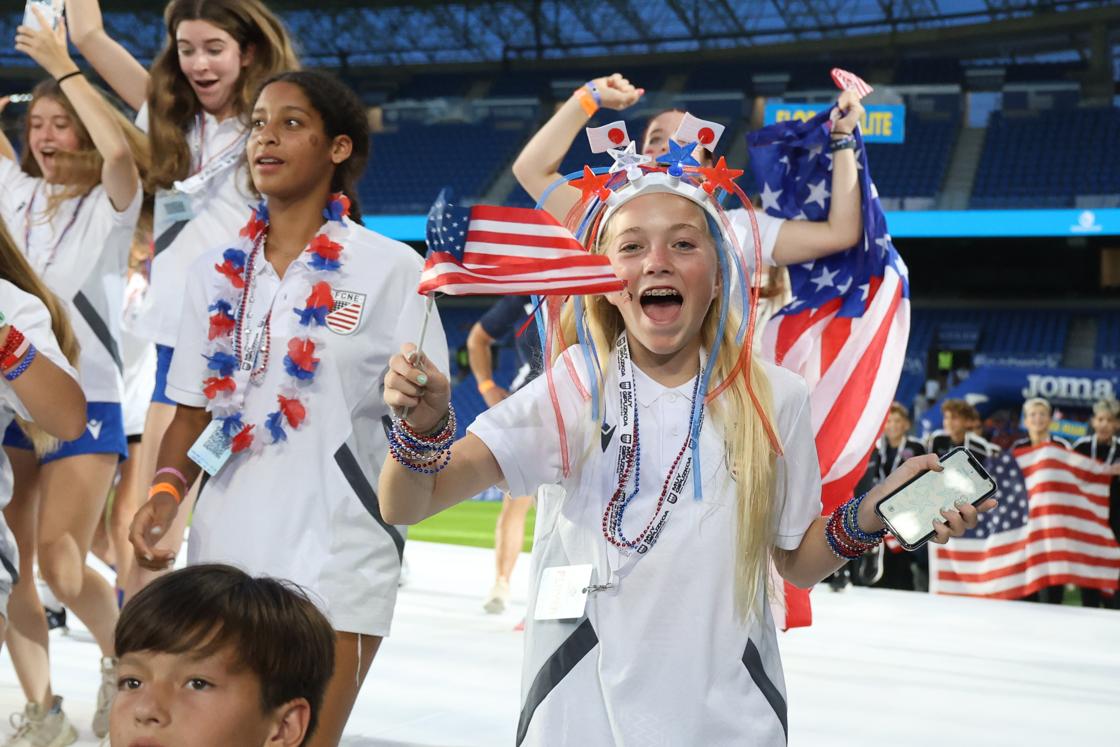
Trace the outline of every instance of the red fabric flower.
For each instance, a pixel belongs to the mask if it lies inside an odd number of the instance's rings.
[[[240,231],[240,236],[249,238],[255,240],[267,226],[267,222],[259,218],[257,212],[254,211],[249,221]]]
[[[219,312],[212,315],[210,319],[209,331],[208,336],[209,340],[213,340],[220,336],[231,333],[235,326],[235,321],[234,319]]]
[[[343,247],[339,244],[332,241],[324,234],[320,232],[311,242],[308,248],[309,252],[320,255],[324,260],[333,261],[337,261],[341,253]]]
[[[220,392],[232,392],[236,390],[236,385],[232,377],[211,377],[203,381],[204,389],[204,394],[207,399],[213,399]]]
[[[287,398],[282,396],[278,396],[279,407],[280,411],[289,425],[294,429],[298,429],[306,417],[306,408],[300,400],[295,398]]]
[[[315,349],[315,343],[311,340],[307,338],[294,338],[289,341],[288,348],[288,354],[292,361],[301,369],[308,372],[313,371],[320,360],[314,357]]]
[[[222,263],[215,265],[215,269],[221,274],[227,277],[235,288],[242,289],[245,287],[245,280],[243,276],[243,271],[233,266],[228,260]]]
[[[234,436],[231,442],[231,453],[238,453],[246,449],[252,444],[253,438],[252,432],[254,425],[246,425]]]
[[[306,304],[307,309],[324,307],[331,308],[333,305],[333,298],[331,286],[327,281],[322,281],[314,285],[307,299]]]

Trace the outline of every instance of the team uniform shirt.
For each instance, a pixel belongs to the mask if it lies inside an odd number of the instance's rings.
[[[1001,450],[998,446],[969,431],[966,432],[963,444],[955,444],[948,432],[943,430],[936,430],[927,438],[927,452],[936,454],[940,457],[944,456],[947,452],[959,446],[966,446],[980,462],[987,458],[998,454]]]
[[[162,191],[156,195],[155,247],[150,276],[152,303],[146,304],[137,325],[137,333],[161,345],[174,346],[178,330],[183,301],[184,278],[199,256],[213,247],[223,237],[235,237],[244,223],[249,207],[259,200],[252,195],[243,156],[247,130],[238,117],[230,117],[220,122],[212,115],[204,112],[187,129],[186,136],[193,160],[192,174],[199,178],[190,188],[197,190],[183,198],[190,203],[190,220],[182,220],[178,213],[166,210],[172,192]],[[148,131],[148,111],[146,103],[138,113],[136,124],[143,131]],[[240,156],[232,162],[227,162],[234,153]]]
[[[604,539],[601,522],[607,502],[616,489],[620,445],[631,427],[620,422],[618,352],[605,369],[604,422],[595,423],[562,358],[555,362],[553,372],[571,454],[571,475],[563,476],[559,436],[546,377],[539,378],[478,417],[469,430],[493,452],[513,496],[539,492],[522,679],[522,706],[517,743],[527,745],[776,745],[786,743],[785,687],[772,616],[761,589],[757,601],[762,617],[742,622],[734,604],[737,500],[725,463],[723,431],[714,417],[705,418],[700,437],[703,500],[695,501],[690,474],[654,546],[626,570],[624,556]],[[772,387],[774,420],[785,454],[778,458],[774,500],[777,510],[776,543],[781,549],[796,550],[810,524],[820,515],[820,479],[805,381],[791,371],[764,364]],[[633,365],[640,459],[640,489],[626,511],[623,524],[628,538],[637,535],[649,520],[672,464],[687,437],[694,382],[675,388],[661,386]],[[584,617],[571,620],[535,620],[545,569],[590,563],[592,585],[616,581],[611,571],[623,577],[614,587],[588,594]],[[577,347],[565,352],[587,387],[584,363]]]
[[[384,523],[374,490],[388,447],[384,424],[389,412],[382,399],[382,380],[390,358],[407,341],[417,340],[426,300],[415,292],[423,260],[408,246],[378,235],[348,220],[342,269],[332,279],[336,302],[317,338],[324,344],[316,353],[320,360],[314,380],[300,391],[308,413],[300,429],[289,429],[287,441],[234,455],[203,487],[192,517],[188,563],[222,562],[238,566],[251,573],[288,579],[307,589],[337,630],[372,635],[388,635],[396,595],[405,530]],[[262,445],[270,440],[263,424],[267,414],[277,409],[277,397],[290,382],[282,362],[291,337],[307,334],[293,310],[305,306],[312,271],[302,255],[287,268],[282,280],[260,252],[250,286],[244,329],[254,331],[270,312],[269,361],[260,380],[245,389],[244,423],[256,424],[255,436]],[[204,407],[203,380],[214,374],[207,369],[209,306],[228,289],[228,280],[215,271],[222,251],[205,254],[189,272],[181,327],[168,379],[167,393],[183,406]],[[438,315],[433,309],[424,351],[440,370],[448,370],[448,347]]]
[[[40,299],[19,289],[9,281],[0,279],[0,309],[8,323],[19,329],[38,350],[38,355],[44,356],[76,380],[78,376],[59,348],[53,333],[49,311]],[[19,559],[15,540],[0,513],[0,615],[6,615],[6,601],[11,585],[18,580]],[[0,376],[0,432],[7,429],[17,415],[28,420],[30,415],[8,382]],[[12,496],[14,481],[12,469],[5,451],[0,448],[0,509],[6,507]]]
[[[1064,449],[1070,450],[1072,447],[1070,443],[1061,436],[1050,435],[1047,440],[1049,442]],[[1014,449],[1026,447],[1033,445],[1029,436],[1018,439],[1011,444],[1011,448]]]
[[[904,437],[898,448],[892,446],[885,435],[880,437],[870,457],[868,465],[868,473],[875,484],[882,481],[905,461],[912,457],[927,454],[926,446],[920,441],[908,436]]]
[[[125,434],[130,437],[142,435],[151,398],[153,382],[156,374],[156,351],[153,343],[124,330],[122,334],[123,384],[122,410]]]
[[[127,258],[140,213],[143,195],[139,185],[132,201],[124,210],[118,212],[100,183],[84,197],[63,201],[51,221],[46,220],[48,194],[54,187],[21,171],[14,161],[0,158],[0,211],[16,241],[34,269],[47,286],[66,303],[71,323],[81,348],[79,367],[83,392],[89,402],[120,403],[123,389],[120,322]]]
[[[1114,436],[1108,441],[1099,438],[1095,435],[1080,438],[1073,444],[1072,449],[1081,454],[1106,464],[1113,464],[1120,461],[1120,438]]]

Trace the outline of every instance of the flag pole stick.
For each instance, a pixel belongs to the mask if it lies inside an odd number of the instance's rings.
[[[434,292],[427,295],[427,301],[420,331],[414,352],[409,363],[420,370],[424,370],[421,360],[422,356],[422,350],[434,304],[435,299]],[[405,407],[401,409],[400,418],[406,418],[411,408]]]

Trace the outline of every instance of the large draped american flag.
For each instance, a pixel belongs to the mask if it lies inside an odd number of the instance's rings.
[[[884,214],[870,173],[861,135],[855,132],[863,231],[859,242],[848,250],[811,262],[789,267],[792,300],[768,322],[761,340],[761,354],[805,378],[810,388],[812,417],[823,484],[822,500],[827,514],[851,496],[884,422],[898,384],[909,334],[909,293],[907,269],[890,239]],[[829,153],[828,110],[805,122],[780,122],[749,135],[751,163],[761,188],[762,207],[772,216],[796,220],[824,220],[828,216],[832,159]]]
[[[1120,575],[1120,549],[1109,525],[1109,489],[1111,478],[1101,463],[1050,443],[1003,452],[989,459],[986,467],[998,484],[998,507],[980,516],[978,526],[944,546],[931,544],[930,587],[931,592],[1017,600],[1046,587],[1072,583],[1078,586],[1116,592]]]
[[[811,413],[822,480],[822,503],[826,514],[851,497],[883,424],[898,385],[909,335],[909,289],[907,268],[892,243],[870,171],[859,129],[855,133],[863,232],[857,244],[843,252],[789,268],[792,300],[767,323],[760,342],[760,355],[804,377],[810,387]],[[771,216],[794,220],[825,220],[829,214],[832,156],[829,152],[828,109],[806,122],[779,122],[748,135],[750,161],[761,192],[762,208]],[[806,593],[786,585],[785,628],[806,625],[811,619]]]

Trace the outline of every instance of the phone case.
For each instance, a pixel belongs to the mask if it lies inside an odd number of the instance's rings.
[[[896,540],[905,550],[910,551],[916,550],[928,542],[935,534],[932,529],[924,536],[914,544],[907,543],[897,534],[889,519],[882,513],[881,506],[889,499],[905,490],[909,485],[925,475],[928,471],[913,477],[893,492],[879,501],[874,508],[875,513],[884,523]],[[960,446],[949,451],[941,458],[943,460],[958,452],[964,452],[970,464],[978,474],[986,478],[991,484],[992,488],[971,503],[975,507],[997,492],[998,486],[996,482],[966,447]]]

